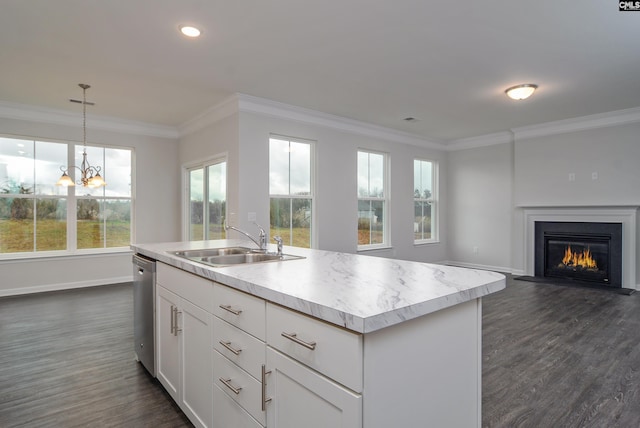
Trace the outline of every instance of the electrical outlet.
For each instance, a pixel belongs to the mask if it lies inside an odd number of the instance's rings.
[[[255,222],[256,220],[256,213],[254,212],[248,212],[248,221],[251,222]]]
[[[592,180],[597,180],[598,178],[598,173],[596,172],[592,172]]]
[[[569,173],[568,178],[569,176],[569,181],[575,181],[575,173]]]
[[[472,248],[473,254],[477,255],[479,253],[479,249],[478,246],[475,246]]]

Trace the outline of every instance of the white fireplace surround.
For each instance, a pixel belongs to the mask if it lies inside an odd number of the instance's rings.
[[[535,222],[595,222],[622,223],[622,288],[640,289],[636,279],[636,261],[637,217],[638,207],[532,207],[524,208],[524,243],[525,275],[533,276],[535,271],[535,254],[534,250],[535,236]]]

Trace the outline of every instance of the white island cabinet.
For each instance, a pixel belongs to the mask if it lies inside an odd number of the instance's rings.
[[[214,268],[174,256],[176,250],[204,247],[247,246],[245,241],[226,240],[194,243],[135,245],[134,250],[158,260],[157,325],[158,378],[196,426],[259,428],[340,427],[344,428],[433,427],[480,427],[481,419],[481,297],[505,288],[505,277],[498,273],[296,248],[287,252],[306,257],[299,260]]]
[[[213,299],[212,283],[202,278],[159,263],[157,269],[156,308],[157,378],[196,427],[211,427],[213,419],[212,402],[213,387],[211,380],[213,375],[212,354],[212,322],[211,307]]]
[[[357,334],[274,305],[267,305],[267,369],[272,372],[267,378],[267,397],[272,399],[267,405],[267,425],[280,428],[307,427],[360,427],[371,428],[432,426],[437,427],[480,427],[481,371],[480,300],[475,300],[371,333]],[[302,342],[297,343],[286,338],[290,333]]]

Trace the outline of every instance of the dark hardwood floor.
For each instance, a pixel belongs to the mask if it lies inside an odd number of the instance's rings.
[[[192,427],[190,423],[156,380],[149,376],[142,366],[133,360],[132,289],[130,283],[76,290],[5,298],[0,299],[0,427]]]
[[[640,427],[640,293],[627,296],[605,291],[518,281],[510,278],[506,289],[483,299],[483,427]],[[159,384],[132,357],[132,292],[130,283],[0,299],[0,427],[188,427],[192,426]]]
[[[640,292],[627,296],[608,291],[520,281],[510,278],[506,290],[483,298],[483,427],[640,427]]]

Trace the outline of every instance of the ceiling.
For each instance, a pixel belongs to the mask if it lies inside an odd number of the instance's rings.
[[[440,142],[485,135],[519,127],[640,106],[640,13],[620,12],[616,1],[496,0],[446,2],[431,0],[344,0],[338,1],[258,0],[3,0],[0,15],[0,101],[80,112],[80,107],[67,100],[83,97],[78,83],[90,83],[87,99],[96,103],[87,113],[178,127],[236,93],[251,95],[399,130]],[[538,83],[539,89],[529,100],[516,102],[507,98],[503,90],[518,83]],[[188,39],[178,33],[179,24],[194,23],[204,31],[198,40]],[[406,116],[419,120],[406,122]]]

